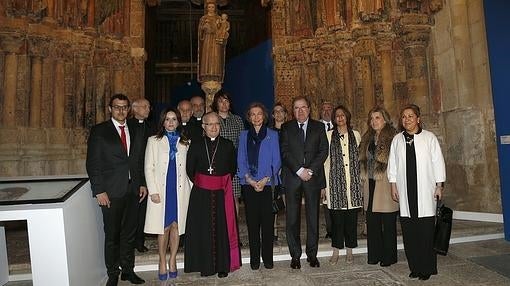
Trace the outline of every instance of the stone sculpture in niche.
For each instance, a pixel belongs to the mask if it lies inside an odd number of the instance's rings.
[[[207,107],[211,103],[214,96],[221,88],[224,77],[225,55],[226,45],[229,34],[230,25],[226,14],[219,16],[216,10],[216,0],[206,0],[205,9],[205,14],[201,18],[199,23],[198,32],[199,45],[198,48],[198,80],[202,85],[202,89],[206,94]]]

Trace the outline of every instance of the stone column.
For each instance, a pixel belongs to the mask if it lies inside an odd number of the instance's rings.
[[[114,82],[113,88],[114,94],[119,93],[124,93],[123,78],[123,71],[120,69],[115,69],[113,74]]]
[[[42,58],[39,56],[35,56],[32,58],[31,73],[31,82],[30,105],[29,103],[30,109],[29,126],[35,128],[41,126],[41,108],[42,86]]]
[[[344,68],[343,69],[344,95],[345,105],[352,109],[354,105],[353,94],[353,81],[352,58],[352,54],[344,57],[342,68]]]
[[[63,59],[57,59],[55,65],[54,88],[53,109],[53,126],[57,128],[64,128],[65,95],[65,65]]]
[[[57,0],[46,0],[47,8],[47,14],[45,18],[44,16],[44,21],[50,23],[54,23],[56,22],[55,17],[55,11],[56,5],[55,1],[59,1]]]
[[[406,69],[406,76],[408,96],[408,102],[419,105],[423,114],[428,114],[430,110],[429,93],[429,69],[427,55],[427,47],[429,42],[430,32],[429,16],[422,14],[405,14],[399,19],[402,33],[402,40],[404,47],[404,54]]]
[[[14,127],[15,125],[16,92],[17,82],[17,56],[14,52],[6,53],[5,60],[5,73],[3,86],[4,90],[3,112],[2,121],[2,125],[6,127]]]
[[[130,36],[130,20],[131,4],[131,0],[124,0],[123,15],[123,26],[122,31],[124,36]]]
[[[14,34],[8,35],[0,35],[0,48],[5,51],[4,79],[3,84],[4,95],[3,104],[2,127],[12,127],[16,126],[16,106],[17,86],[18,64],[18,53],[24,42],[20,35]]]
[[[86,59],[82,57],[79,57],[76,62],[77,65],[75,70],[77,75],[76,76],[77,82],[76,80],[75,93],[75,105],[74,128],[85,127],[84,121],[85,99],[86,77],[86,69],[87,71],[86,63]]]
[[[53,57],[45,57],[42,61],[42,79],[43,77],[42,86],[42,92],[40,108],[41,116],[41,127],[52,127],[53,123],[53,118],[54,108],[53,104],[55,75],[55,63]]]
[[[398,107],[395,101],[395,97],[393,93],[393,79],[392,56],[392,37],[382,37],[377,40],[376,48],[378,53],[380,57],[381,73],[381,81],[383,101],[384,106],[390,114],[396,114]]]
[[[473,36],[473,31],[470,31],[469,14],[467,1],[457,0],[452,0],[449,6],[451,7],[449,10],[451,14],[451,26],[452,38],[455,39],[453,46],[455,61],[457,63],[458,67],[455,71],[458,87],[458,91],[462,96],[462,101],[460,103],[465,107],[469,107],[478,105],[476,94],[473,60],[471,53],[473,46],[472,38]]]
[[[91,29],[94,30],[95,28],[95,0],[89,0],[88,2],[87,21],[87,29]]]

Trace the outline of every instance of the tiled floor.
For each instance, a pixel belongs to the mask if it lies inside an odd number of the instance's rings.
[[[162,283],[157,280],[157,256],[155,239],[149,238],[146,244],[151,249],[148,253],[141,255],[137,253],[136,262],[138,274],[147,281],[144,285],[290,285],[294,286],[305,285],[457,285],[510,285],[510,278],[504,276],[505,272],[510,266],[510,243],[501,238],[459,243],[457,242],[468,241],[472,238],[482,239],[484,235],[495,234],[491,237],[502,237],[503,225],[496,223],[476,222],[455,220],[453,226],[452,243],[448,256],[438,256],[438,275],[432,276],[430,280],[425,282],[408,278],[409,272],[404,251],[399,249],[399,260],[397,264],[384,268],[377,265],[367,265],[366,260],[366,240],[360,235],[359,246],[356,250],[354,265],[347,265],[342,258],[336,266],[329,265],[330,246],[327,239],[321,238],[319,252],[321,268],[310,268],[303,257],[301,270],[292,270],[289,266],[289,257],[283,234],[283,224],[278,227],[280,232],[279,241],[274,247],[275,263],[275,268],[271,270],[262,269],[257,271],[252,271],[246,262],[240,270],[231,273],[227,278],[220,279],[215,276],[209,277],[200,277],[198,273],[184,274],[180,268],[178,278]],[[244,244],[243,257],[248,258],[245,226],[244,222],[240,222],[241,239]],[[8,282],[8,286],[19,286],[32,285],[31,281]],[[26,264],[20,263],[16,271],[27,271]],[[178,258],[181,266],[183,257],[181,252]],[[119,285],[131,285],[122,281]],[[321,224],[321,234],[325,227]],[[399,245],[401,248],[401,240],[399,236]]]

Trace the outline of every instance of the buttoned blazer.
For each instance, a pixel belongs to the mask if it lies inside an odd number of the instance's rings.
[[[116,198],[123,197],[129,189],[137,193],[140,186],[144,185],[143,172],[143,157],[142,142],[143,136],[137,133],[137,128],[129,123],[127,123],[130,139],[130,149],[129,156],[124,149],[118,132],[111,119],[96,125],[91,128],[87,144],[87,148],[86,169],[90,179],[92,192],[94,197],[98,194],[105,192],[111,198]],[[132,185],[129,186],[130,179]]]
[[[326,185],[324,171],[324,163],[328,155],[328,143],[323,123],[315,120],[309,119],[306,134],[306,138],[305,142],[302,141],[298,124],[295,119],[282,124],[281,137],[282,169],[282,180],[287,190],[297,189],[301,186],[305,189],[324,189]],[[310,168],[313,172],[312,178],[307,182],[303,182],[296,173],[301,167]]]
[[[160,203],[154,203],[149,197],[147,203],[147,208],[144,232],[154,234],[163,234],[164,228],[167,174],[169,160],[169,143],[167,137],[158,138],[152,136],[148,139],[145,157],[145,176],[149,195],[155,194],[159,194],[160,199]],[[186,219],[189,200],[192,184],[186,173],[186,159],[189,146],[181,144],[179,139],[177,143],[176,164],[176,179],[175,186],[177,190],[177,214],[179,235],[185,234]]]

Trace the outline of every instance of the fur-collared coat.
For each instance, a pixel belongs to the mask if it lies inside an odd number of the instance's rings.
[[[375,165],[373,171],[374,180],[376,181],[372,208],[372,212],[377,212],[386,213],[398,211],[399,207],[398,203],[393,200],[391,196],[391,187],[386,174],[391,143],[394,136],[397,133],[395,129],[389,125],[386,125],[380,133],[378,139],[375,152]],[[368,165],[367,167],[368,159],[367,154],[370,143],[373,139],[375,133],[366,131],[361,140],[359,156],[360,158],[361,172],[361,181],[364,197],[364,209],[367,210],[369,198]]]

